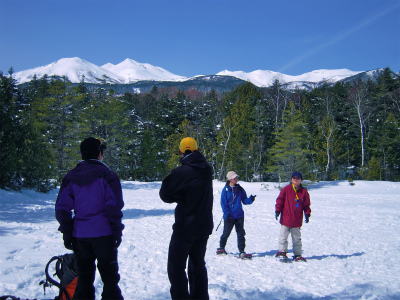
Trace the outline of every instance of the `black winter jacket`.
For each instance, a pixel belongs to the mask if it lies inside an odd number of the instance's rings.
[[[175,222],[173,226],[174,232],[179,234],[186,238],[192,239],[196,238],[200,238],[208,236],[212,233],[213,225],[213,214],[212,216],[213,201],[212,169],[200,152],[194,150],[194,152],[180,159],[181,166],[172,170],[170,174],[164,179],[159,193],[162,200],[167,203],[177,203],[175,211]]]

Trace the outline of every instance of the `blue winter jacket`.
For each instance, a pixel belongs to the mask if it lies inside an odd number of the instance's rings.
[[[59,232],[72,234],[73,237],[82,238],[88,238],[112,235],[117,238],[122,236],[122,231],[124,227],[121,221],[123,215],[121,211],[124,205],[120,181],[116,174],[106,165],[99,160],[92,159],[81,162],[65,176],[61,185],[55,206],[56,218],[60,224]]]
[[[233,187],[230,186],[228,182],[222,191],[221,196],[221,205],[223,212],[223,218],[227,220],[229,214],[231,218],[238,219],[244,217],[244,212],[242,206],[242,202],[245,206],[253,203],[250,197],[248,199],[244,189],[238,184]]]

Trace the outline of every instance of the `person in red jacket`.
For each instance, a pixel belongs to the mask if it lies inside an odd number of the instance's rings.
[[[305,216],[305,223],[308,223],[311,215],[311,210],[310,205],[311,205],[309,193],[301,184],[302,180],[302,172],[294,171],[291,177],[291,184],[284,187],[281,191],[276,201],[275,210],[276,221],[280,215],[280,219],[281,227],[279,241],[279,251],[276,255],[277,258],[287,258],[288,248],[288,237],[291,233],[293,247],[294,259],[296,261],[306,261],[306,259],[302,257],[302,253],[301,228],[303,220],[303,211]]]

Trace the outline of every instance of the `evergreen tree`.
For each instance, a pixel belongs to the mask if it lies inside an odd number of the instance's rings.
[[[218,152],[220,164],[219,178],[223,179],[227,171],[232,170],[243,174],[244,180],[253,180],[254,159],[258,161],[257,155],[254,155],[254,152],[259,153],[255,146],[259,141],[257,138],[257,128],[255,120],[255,107],[261,97],[259,90],[249,82],[240,86],[229,95],[227,97],[231,99],[237,99],[230,110],[228,117],[226,117],[223,123],[223,128],[220,129],[218,136],[218,144],[222,146]]]
[[[0,188],[5,189],[19,190],[22,188],[32,188],[38,191],[46,192],[53,187],[51,183],[52,170],[50,165],[51,155],[42,140],[40,135],[34,129],[31,114],[31,109],[27,99],[18,91],[15,81],[12,77],[12,71],[11,69],[8,76],[4,76],[0,71],[0,105],[2,108],[0,120],[0,146],[2,150],[0,157]]]
[[[365,179],[368,180],[380,180],[381,178],[381,168],[378,160],[374,157],[372,157],[370,161],[368,163],[368,168],[365,175]]]
[[[382,73],[377,79],[378,84],[380,92],[386,93],[395,91],[395,90],[400,88],[400,81],[395,79],[393,75],[393,73],[389,67],[388,67],[384,69]]]
[[[314,153],[310,148],[310,136],[307,130],[306,124],[302,121],[302,117],[300,113],[294,106],[293,102],[290,102],[286,111],[285,112],[283,122],[280,126],[276,128],[275,135],[276,142],[271,149],[271,160],[268,165],[268,171],[274,174],[281,182],[282,179],[290,178],[290,174],[294,171],[301,171],[305,174],[309,174],[312,171],[309,167],[307,157]]]
[[[74,96],[68,88],[71,84],[66,78],[60,79],[52,77],[49,83],[48,94],[47,98],[38,98],[33,103],[33,112],[35,116],[35,120],[34,127],[46,140],[51,149],[54,160],[53,167],[58,174],[56,179],[61,180],[69,169],[76,163],[76,156],[79,157],[79,152],[76,151],[76,142],[73,140],[80,128],[75,121],[77,115],[74,109]],[[74,153],[75,157],[71,157],[70,153]]]

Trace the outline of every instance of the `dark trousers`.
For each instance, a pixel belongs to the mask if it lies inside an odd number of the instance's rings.
[[[118,283],[120,279],[120,276],[118,272],[119,268],[117,258],[117,249],[114,248],[115,240],[111,235],[107,236],[92,238],[76,238],[74,245],[74,251],[76,255],[78,270],[78,283],[74,299],[95,299],[95,289],[93,285],[95,278],[96,264],[95,262],[97,258],[97,267],[103,283],[102,299],[123,299]]]
[[[235,226],[236,231],[237,235],[237,243],[238,249],[240,253],[244,252],[245,248],[245,237],[244,222],[244,218],[239,218],[241,219],[224,219],[224,228],[223,233],[220,239],[220,246],[221,248],[225,248],[228,239],[234,226]]]
[[[198,238],[188,239],[178,235],[174,232],[172,235],[169,247],[168,262],[167,272],[171,285],[170,292],[172,300],[179,299],[209,299],[208,290],[208,277],[205,260],[204,259],[208,240],[208,236],[204,238]],[[188,274],[185,272],[187,261],[188,259]],[[189,292],[188,289],[188,281],[189,283]]]

